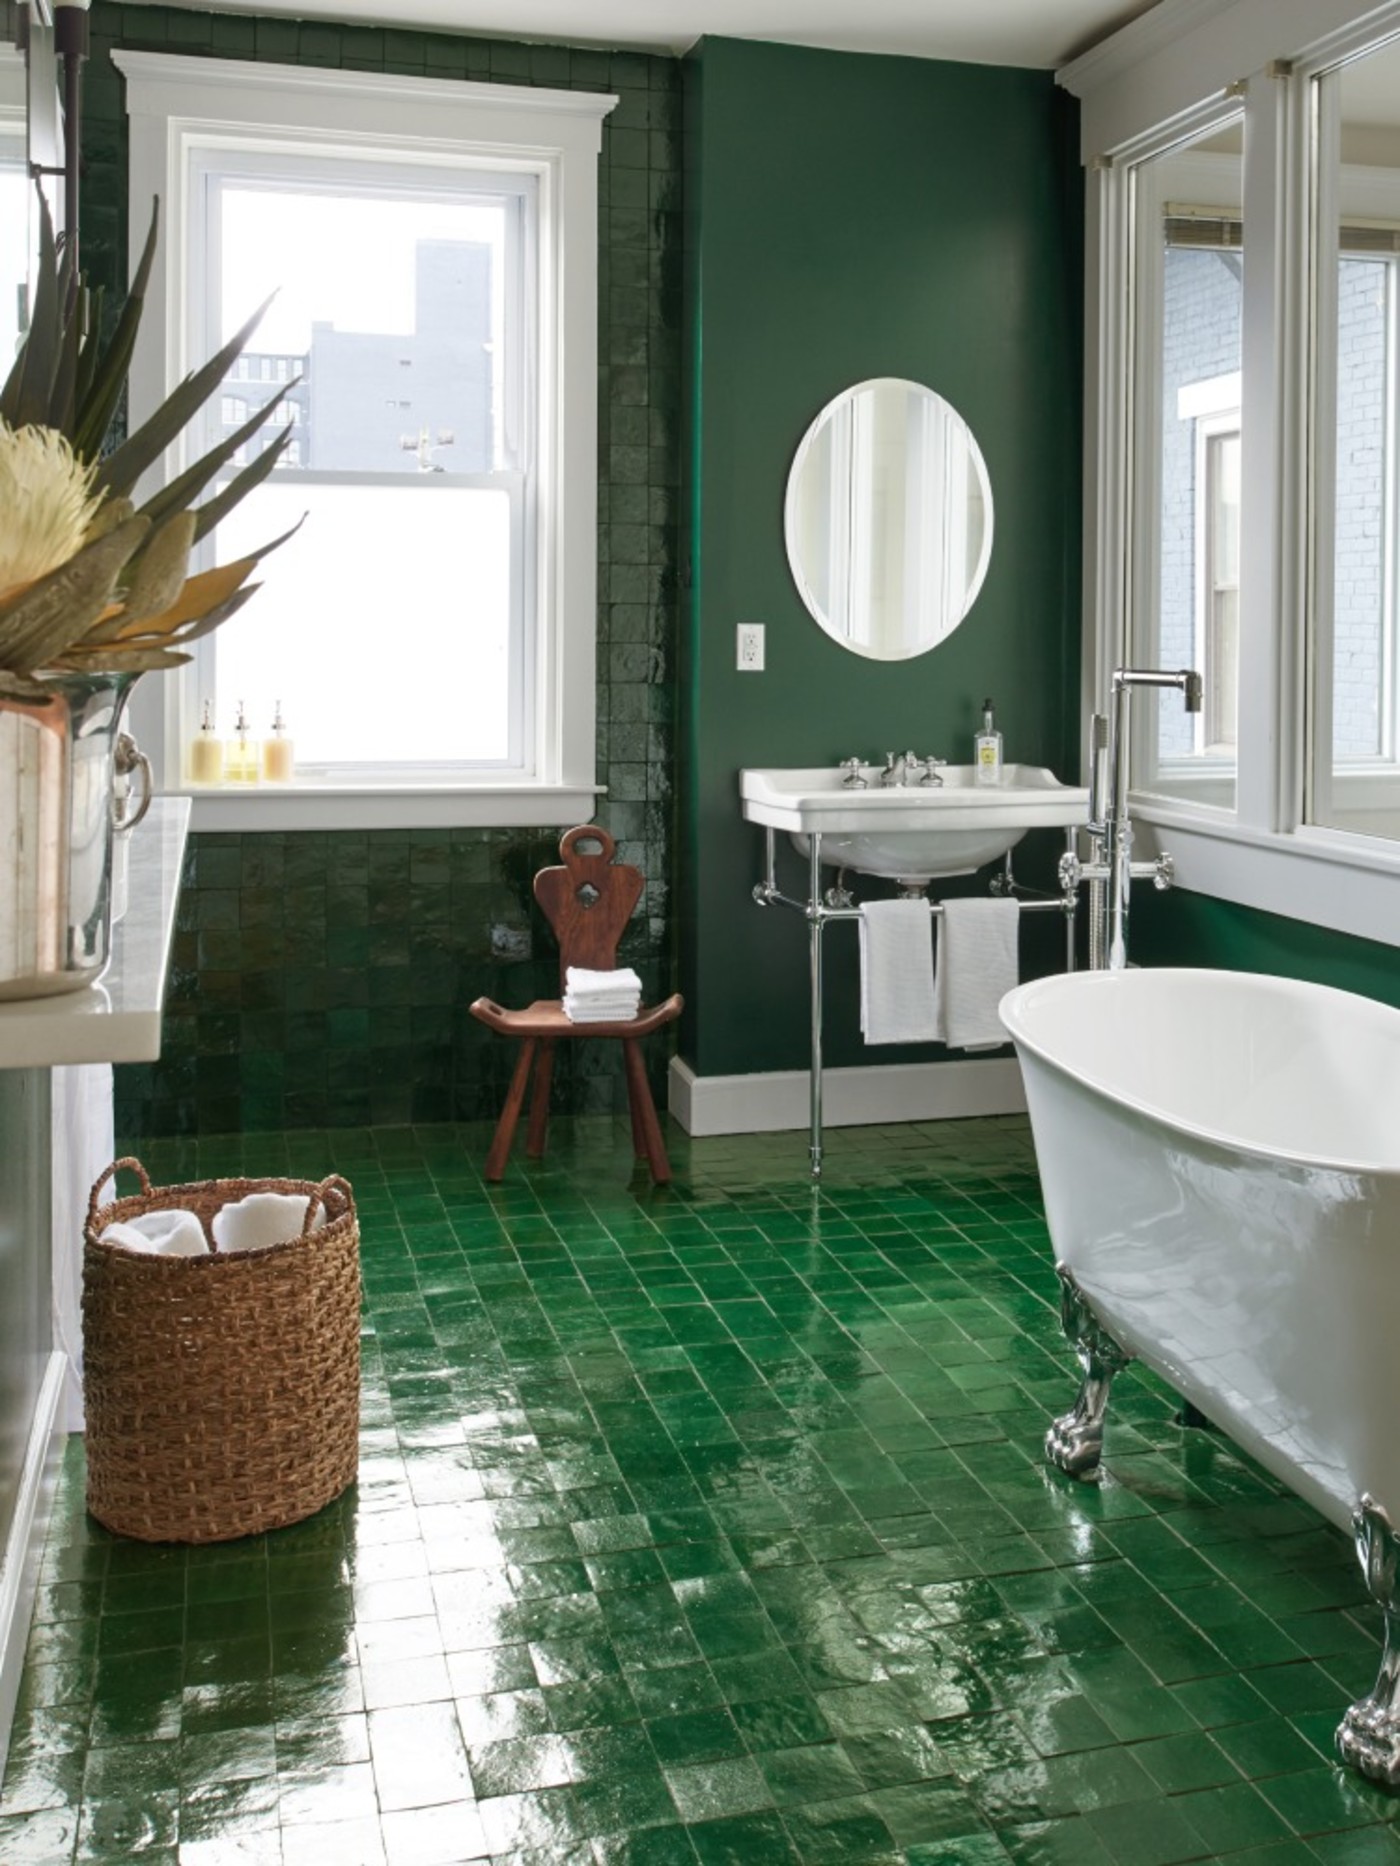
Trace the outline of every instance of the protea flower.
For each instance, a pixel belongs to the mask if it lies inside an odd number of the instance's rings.
[[[82,546],[106,495],[92,491],[97,463],[80,461],[65,436],[53,429],[31,426],[14,429],[0,420],[0,558],[0,601],[70,559]]]
[[[135,671],[173,666],[192,658],[181,647],[230,617],[254,591],[246,582],[257,562],[283,538],[230,565],[187,577],[189,552],[275,465],[290,439],[290,427],[204,505],[190,507],[235,453],[266,423],[287,389],[283,384],[249,421],[136,510],[129,496],[143,472],[154,463],[218,386],[262,316],[263,306],[219,353],[182,383],[152,417],[104,459],[100,454],[125,384],[155,249],[158,214],[154,212],[143,255],[110,342],[100,342],[100,301],[89,308],[85,290],[72,291],[70,258],[58,259],[50,219],[41,198],[40,258],[30,329],[0,398],[0,679],[32,690],[36,670]]]

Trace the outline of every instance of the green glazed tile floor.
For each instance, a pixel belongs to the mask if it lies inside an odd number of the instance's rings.
[[[1172,1395],[1136,1371],[1118,1381],[1102,1487],[1078,1486],[1043,1467],[1039,1440],[1074,1394],[1026,1125],[1012,1119],[835,1132],[821,1191],[808,1183],[804,1135],[673,1143],[676,1183],[659,1192],[634,1175],[616,1125],[560,1122],[547,1162],[513,1165],[503,1189],[482,1187],[485,1128],[400,1129],[161,1144],[143,1150],[157,1181],[235,1173],[347,1174],[358,1194],[365,1280],[363,1457],[357,1490],[303,1525],[220,1547],[149,1546],[113,1537],[85,1518],[81,1441],[71,1443],[49,1540],[0,1811],[0,1859],[21,1866],[138,1859],[154,1866],[848,1866],[1161,1866],[1206,1859],[1270,1866],[1376,1866],[1400,1859],[1400,1802],[1332,1765],[1332,1729],[1348,1701],[1373,1683],[1380,1631],[1345,1539],[1210,1432],[1180,1429]]]

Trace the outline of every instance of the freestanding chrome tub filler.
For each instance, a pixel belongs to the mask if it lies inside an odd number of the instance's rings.
[[[1352,1530],[1369,1589],[1385,1613],[1385,1646],[1376,1687],[1348,1710],[1336,1734],[1343,1759],[1374,1780],[1400,1787],[1400,1429],[1400,1011],[1340,990],[1263,976],[1203,970],[1148,969],[1059,975],[1016,988],[1000,1008],[1020,1057],[1062,1293],[1062,1316],[1084,1374],[1076,1406],[1048,1430],[1048,1458],[1073,1477],[1093,1478],[1099,1463],[1112,1376],[1136,1356],[1330,1520]]]

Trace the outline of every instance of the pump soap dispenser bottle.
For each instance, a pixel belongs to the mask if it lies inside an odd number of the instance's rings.
[[[267,781],[279,783],[291,782],[294,775],[294,743],[287,734],[279,700],[276,704],[270,737],[262,742],[262,774]]]
[[[992,698],[985,698],[983,704],[982,728],[975,736],[975,780],[978,785],[999,785],[1002,779],[1003,763],[1003,736],[996,726]]]
[[[239,700],[235,727],[235,738],[225,750],[225,774],[232,782],[257,783],[260,773],[258,749],[249,736],[249,725],[242,700]]]
[[[210,702],[205,700],[203,710],[201,727],[190,746],[190,780],[196,784],[218,784],[224,776],[224,747],[215,733]]]

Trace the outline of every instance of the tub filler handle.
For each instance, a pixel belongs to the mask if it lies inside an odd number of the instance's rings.
[[[1046,1434],[1045,1453],[1050,1463],[1072,1477],[1087,1481],[1097,1478],[1101,1457],[1104,1421],[1112,1380],[1135,1358],[1115,1341],[1103,1326],[1067,1264],[1059,1263],[1055,1268],[1061,1284],[1061,1324],[1074,1349],[1084,1376],[1073,1409],[1053,1421]]]
[[[1384,1612],[1384,1643],[1377,1681],[1369,1693],[1350,1706],[1337,1731],[1336,1742],[1343,1760],[1367,1777],[1393,1789],[1400,1786],[1400,1623],[1400,1538],[1384,1509],[1368,1494],[1363,1494],[1352,1515],[1353,1537],[1369,1593]]]

